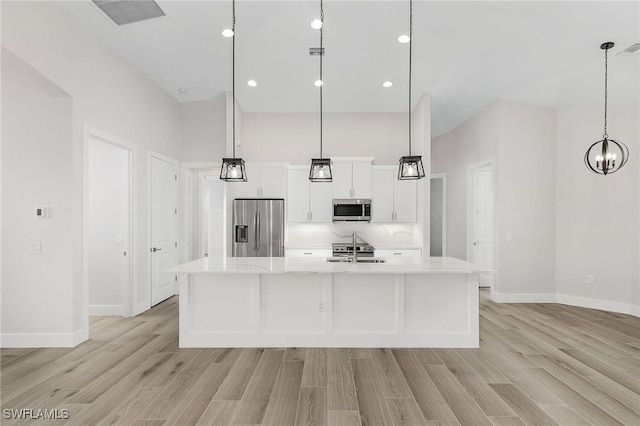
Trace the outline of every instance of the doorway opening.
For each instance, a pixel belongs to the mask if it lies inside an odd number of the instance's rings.
[[[468,197],[467,204],[468,208],[467,259],[471,262],[491,269],[495,269],[495,235],[494,202],[494,168],[491,160],[472,164],[468,168]],[[479,273],[479,286],[492,288],[494,284],[494,273]]]
[[[135,162],[135,146],[127,142],[95,129],[86,127],[84,141],[85,147],[84,240],[84,265],[87,294],[87,316],[103,316],[108,315],[131,316],[132,289],[134,265],[133,234],[134,203],[133,166]]]
[[[430,181],[431,188],[430,189],[430,255],[433,257],[446,257],[446,245],[447,208],[447,186],[446,173],[432,173]]]

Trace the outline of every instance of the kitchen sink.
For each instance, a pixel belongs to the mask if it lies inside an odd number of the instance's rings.
[[[364,257],[357,259],[357,263],[386,263],[386,260],[381,258]],[[334,257],[332,258],[327,258],[325,261],[335,263],[352,263],[353,259],[349,257]]]

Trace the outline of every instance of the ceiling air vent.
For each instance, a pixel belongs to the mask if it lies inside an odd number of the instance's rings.
[[[640,50],[640,42],[637,42],[632,44],[626,48],[617,53],[619,54],[632,54]]]
[[[165,16],[165,14],[156,2],[152,0],[92,0],[94,4],[116,24],[119,26]]]
[[[324,56],[325,56],[325,48],[323,47],[322,49],[318,47],[310,47],[309,49],[309,53],[311,57]]]

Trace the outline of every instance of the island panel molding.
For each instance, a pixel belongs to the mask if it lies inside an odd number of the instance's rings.
[[[479,320],[478,275],[485,268],[453,258],[436,258],[426,259],[407,257],[391,258],[384,264],[329,263],[323,258],[203,258],[171,269],[165,272],[178,274],[180,284],[179,347],[465,347],[479,347]]]

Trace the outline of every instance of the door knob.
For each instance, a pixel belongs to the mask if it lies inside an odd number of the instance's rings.
[[[154,252],[162,250],[161,248],[157,248],[155,247],[151,249],[151,252]]]

